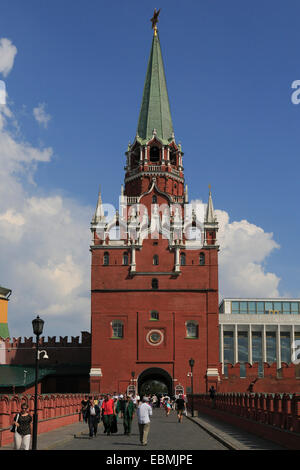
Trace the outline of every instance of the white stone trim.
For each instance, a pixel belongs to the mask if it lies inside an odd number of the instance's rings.
[[[101,377],[103,376],[102,371],[102,369],[100,368],[91,368],[90,373],[90,377]]]
[[[215,376],[219,377],[219,373],[217,368],[208,368],[206,374],[207,377],[215,377]]]

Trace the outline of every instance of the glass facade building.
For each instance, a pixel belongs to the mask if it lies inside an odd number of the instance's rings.
[[[282,363],[291,363],[293,359],[293,353],[296,342],[300,340],[300,299],[223,299],[219,307],[220,351],[220,361],[223,366],[223,370],[226,374],[226,363],[234,364],[238,362],[241,364],[241,377],[243,376],[246,362],[259,364],[259,375],[263,375],[263,363],[276,363],[279,370]]]

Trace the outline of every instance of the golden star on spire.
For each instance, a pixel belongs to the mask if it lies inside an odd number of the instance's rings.
[[[156,9],[157,8],[155,8],[153,16],[150,21],[152,22],[152,29],[154,29],[154,36],[158,35],[157,34],[157,29],[158,17],[161,9],[160,8],[157,12]]]

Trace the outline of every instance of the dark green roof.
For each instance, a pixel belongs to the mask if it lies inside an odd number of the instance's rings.
[[[0,387],[10,387],[14,386],[17,387],[27,387],[35,383],[35,368],[30,366],[8,365],[0,365]],[[39,369],[38,381],[40,381],[47,375],[52,374],[56,371],[52,369]]]
[[[145,143],[152,139],[154,129],[156,129],[157,137],[163,144],[167,144],[172,141],[173,127],[169,103],[163,62],[159,38],[158,34],[153,36],[151,51],[147,69],[142,101],[137,130],[137,140],[141,143]]]
[[[27,387],[33,385],[35,381],[35,367],[24,365],[0,365],[0,387]],[[61,376],[80,375],[88,375],[90,370],[90,364],[59,364],[50,368],[39,367],[39,375],[38,380],[39,382],[45,377],[49,375]]]

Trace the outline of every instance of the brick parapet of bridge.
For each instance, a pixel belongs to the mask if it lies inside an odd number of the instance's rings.
[[[81,416],[80,412],[81,408],[81,402],[85,395],[83,394],[49,394],[38,396],[38,432],[39,434],[53,430],[65,425],[71,424],[80,421]],[[13,433],[9,432],[15,414],[20,411],[21,404],[25,402],[29,407],[29,411],[32,416],[34,409],[34,394],[22,395],[0,395],[0,447],[13,442]]]
[[[236,393],[218,393],[213,401],[208,394],[198,394],[193,396],[194,411],[208,415],[231,424],[247,431],[274,442],[289,449],[299,450],[300,446],[300,395],[294,394],[262,394],[258,393],[254,394]],[[192,397],[188,394],[188,408],[191,408]]]

